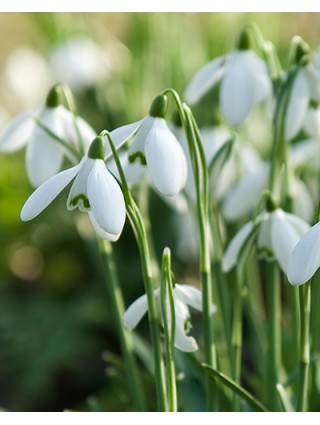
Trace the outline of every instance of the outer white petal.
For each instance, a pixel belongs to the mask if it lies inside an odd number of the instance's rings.
[[[1,133],[0,138],[0,152],[12,152],[17,150],[21,148],[26,145],[29,139],[31,133],[35,125],[34,121],[32,118],[32,111],[28,111],[20,114],[9,122],[6,126]]]
[[[76,166],[61,172],[58,174],[52,177],[35,190],[31,196],[27,200],[22,209],[20,217],[22,221],[27,221],[32,219],[41,213],[58,195],[69,183],[76,175],[82,166],[82,162]]]
[[[179,300],[175,299],[174,301],[175,311],[175,324],[176,322],[175,331],[175,340],[174,344],[176,348],[186,352],[195,352],[198,348],[197,344],[194,338],[186,335],[184,326],[186,321],[189,317],[189,312],[187,306]]]
[[[123,150],[117,153],[118,154],[126,179],[129,185],[133,185],[139,182],[143,178],[146,173],[146,167],[141,165],[139,162],[130,163],[128,157],[128,152]],[[105,162],[106,162],[107,167],[114,176],[120,181],[120,178],[117,167],[115,163],[114,159],[111,155]]]
[[[232,188],[224,200],[222,208],[223,214],[226,220],[232,221],[240,218],[251,211],[256,204],[263,190],[267,188],[269,172],[269,165],[267,164],[261,163],[260,167],[256,170],[249,173]]]
[[[119,185],[115,179],[107,169],[103,161],[101,160],[96,160],[92,169],[89,175],[87,189],[88,193],[88,197],[92,212],[97,223],[103,230],[114,235],[118,235],[122,230],[125,222],[126,214],[126,209],[123,195]]]
[[[293,167],[297,167],[306,166],[310,169],[310,165],[318,171],[320,168],[320,145],[319,140],[315,139],[307,139],[294,144],[290,149],[290,157]]]
[[[319,222],[304,234],[295,247],[289,260],[287,273],[289,282],[293,285],[300,285],[306,283],[316,272],[320,265],[320,222]]]
[[[202,311],[202,292],[198,289],[190,285],[180,284],[176,284],[174,290],[174,298],[179,300],[184,303],[187,304],[195,309],[199,311]]]
[[[294,200],[294,210],[295,214],[307,221],[311,221],[313,218],[315,209],[315,205],[311,194],[306,184],[301,180],[296,178],[294,181],[294,191],[295,195]]]
[[[148,115],[143,119],[132,144],[130,147],[128,154],[129,156],[134,154],[138,152],[145,154],[145,143],[150,131],[155,124],[159,118],[156,118]]]
[[[310,97],[317,102],[320,102],[320,70],[315,67],[314,64],[310,63],[303,70],[306,76],[308,82],[310,93]]]
[[[88,213],[88,214],[93,227],[96,233],[103,239],[105,239],[109,241],[114,242],[118,240],[121,234],[121,231],[119,234],[115,235],[112,234],[104,231],[99,225],[94,217],[94,216],[90,210]]]
[[[145,294],[140,297],[135,301],[131,304],[125,312],[123,318],[123,323],[125,327],[129,330],[133,330],[141,320],[142,318],[146,313],[148,308],[147,295]],[[161,290],[157,289],[154,292],[155,299],[159,297],[160,291]]]
[[[279,208],[270,214],[271,226],[271,235],[273,250],[283,272],[287,273],[288,264],[289,258],[295,246],[299,242],[301,230],[307,231],[309,226],[297,217],[287,214]],[[295,230],[299,228],[299,233]],[[296,224],[293,227],[292,223]]]
[[[184,96],[187,103],[193,104],[197,102],[203,95],[211,89],[222,76],[225,68],[224,65],[225,58],[226,57],[222,56],[215,59],[208,63],[197,72],[191,80],[186,88]]]
[[[126,125],[120,127],[115,129],[110,132],[110,135],[115,146],[118,146],[124,142],[130,139],[139,128],[142,123],[144,119],[143,119],[136,122]],[[108,140],[106,140],[106,143],[108,147]]]
[[[145,154],[147,162],[147,166],[153,181],[157,189],[163,194],[167,196],[172,196],[177,195],[184,186],[186,182],[187,174],[187,165],[184,153],[179,143],[166,124],[164,119],[157,118],[149,133],[145,143]]]
[[[255,82],[255,86],[254,103],[256,104],[271,95],[272,90],[272,86],[267,67],[266,63],[251,50],[247,51],[246,59],[247,63],[250,67],[253,73]]]
[[[83,159],[82,166],[74,182],[73,183],[68,196],[67,202],[67,206],[68,210],[72,210],[76,208],[80,208],[80,211],[87,212],[91,209],[88,199],[87,187],[89,175],[96,161],[86,156]]]
[[[294,138],[301,129],[304,123],[309,104],[309,100],[310,98],[308,82],[306,78],[304,73],[300,71],[294,82],[291,93],[287,109],[285,120],[285,137],[288,141]]]
[[[304,127],[307,133],[312,137],[319,138],[320,136],[320,109],[318,108],[308,108],[308,109],[305,120]]]
[[[26,165],[28,177],[31,183],[35,187],[37,187],[49,178],[56,174],[59,171],[62,164],[63,156],[63,151],[60,145],[47,133],[39,126],[35,125],[31,133],[26,153]],[[63,134],[63,129],[58,108],[44,108],[41,112],[38,117],[47,127],[61,137]]]
[[[229,66],[223,78],[220,91],[220,103],[224,117],[232,124],[238,125],[243,122],[253,107],[255,98],[255,82],[254,75],[250,67],[247,63],[244,57],[247,52],[236,52],[236,53],[232,62]]]
[[[147,299],[147,295],[142,295],[142,296],[137,299],[137,300],[133,302],[125,312],[123,318],[123,323],[126,328],[130,331],[134,329],[141,320],[144,315],[146,314],[148,307]]]
[[[310,224],[303,219],[298,216],[297,215],[285,212],[285,218],[287,221],[292,227],[298,235],[299,239],[311,228]]]

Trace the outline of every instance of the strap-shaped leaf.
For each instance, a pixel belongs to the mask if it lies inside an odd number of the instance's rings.
[[[201,365],[207,370],[209,374],[212,378],[216,379],[229,388],[249,404],[257,411],[262,412],[269,412],[269,410],[258,400],[251,394],[241,386],[228,377],[222,373],[216,370],[205,364]]]
[[[278,394],[278,395],[283,411],[288,412],[294,412],[295,410],[290,400],[290,398],[287,392],[284,387],[281,383],[277,383],[276,387]]]

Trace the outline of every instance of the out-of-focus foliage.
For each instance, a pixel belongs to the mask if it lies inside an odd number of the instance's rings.
[[[119,346],[98,261],[94,238],[83,233],[87,231],[81,215],[65,210],[65,196],[60,197],[40,217],[29,223],[21,223],[19,217],[21,207],[32,190],[27,181],[24,165],[24,153],[0,155],[0,405],[7,410],[131,410],[125,388],[123,372],[115,360],[119,354]],[[98,80],[74,89],[78,112],[98,131],[109,129],[139,119],[147,113],[152,99],[165,88],[172,87],[182,94],[189,79],[207,61],[231,49],[239,31],[246,22],[254,22],[259,25],[266,38],[272,40],[279,50],[281,61],[287,62],[287,41],[298,32],[316,48],[319,42],[319,14],[215,14],[160,13],[20,14],[0,14],[0,88],[0,122],[2,126],[12,116],[27,108],[37,106],[44,101],[48,87],[57,81],[49,58],[56,45],[76,37],[87,37],[99,45],[106,58],[106,65]],[[188,275],[189,282],[197,276],[196,268],[174,255],[177,236],[173,234],[172,212],[156,194],[152,194],[150,204],[151,221],[156,253],[159,257],[164,245],[172,246],[174,269],[180,282]],[[129,225],[115,248],[121,283],[127,305],[143,292],[138,252]],[[188,381],[181,380],[178,385],[185,404],[182,409],[203,410],[201,390],[197,391],[198,376],[188,375]],[[20,59],[26,65],[28,49],[39,57],[20,77],[18,86],[12,74]],[[177,354],[178,367],[188,370],[192,360],[182,352]],[[144,381],[147,389],[151,378],[146,367]],[[30,91],[30,78],[40,72],[42,77],[36,77]],[[17,55],[17,49],[24,49],[21,56]],[[253,389],[255,383],[248,379]]]

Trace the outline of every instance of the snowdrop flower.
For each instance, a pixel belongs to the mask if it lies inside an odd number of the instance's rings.
[[[188,85],[185,92],[185,98],[188,103],[194,104],[214,86],[221,81],[220,94],[220,103],[223,115],[232,124],[239,125],[246,119],[253,107],[266,98],[271,94],[271,82],[265,62],[255,54],[255,52],[249,48],[248,38],[244,33],[240,41],[238,48],[225,55],[216,58],[207,64],[197,72]]]
[[[286,140],[290,140],[294,138],[305,125],[309,131],[314,131],[315,122],[314,122],[316,111],[312,111],[309,105],[311,101],[320,102],[320,70],[316,69],[314,63],[310,63],[301,68],[298,72],[292,86],[285,119],[285,136]]]
[[[288,270],[287,273],[289,282],[295,286],[304,284],[311,279],[318,269],[320,265],[320,222],[319,222],[313,226],[304,234],[295,247],[289,260]]]
[[[84,156],[79,164],[73,167],[63,171],[49,179],[36,189],[26,202],[21,211],[21,220],[26,221],[31,220],[42,212],[74,178],[74,181],[71,187],[67,201],[67,208],[70,210],[77,208],[81,211],[90,213],[88,214],[94,228],[100,236],[109,240],[114,241],[119,238],[125,222],[126,210],[123,195],[118,183],[106,167],[104,162],[105,142],[103,138],[98,136],[94,139],[89,148],[88,155]]]
[[[84,145],[84,151],[87,152],[90,142],[96,135],[95,131],[80,117],[76,117],[61,104],[57,87],[55,86],[49,93],[45,106],[32,111],[27,111],[22,113],[10,121],[3,130],[0,136],[0,152],[9,153],[16,151],[26,145],[26,168],[28,177],[30,182],[33,187],[37,187],[60,170],[65,155],[70,157],[70,153],[67,149],[60,144],[39,125],[36,120],[38,120],[51,131],[60,138],[66,141],[76,152],[81,153],[81,148],[75,126],[75,120],[82,140]]]
[[[197,343],[193,337],[187,335],[186,327],[190,324],[190,314],[188,305],[197,310],[202,312],[202,295],[199,290],[189,285],[174,284],[173,294],[175,317],[175,337],[174,346],[180,350],[187,352],[192,352],[198,349]],[[125,327],[131,331],[136,327],[146,313],[148,308],[147,295],[143,295],[131,304],[124,314],[123,321]],[[154,290],[154,296],[158,302],[160,307],[160,288]]]
[[[178,194],[185,185],[187,176],[187,167],[185,155],[178,141],[174,135],[170,130],[164,118],[167,106],[167,98],[164,96],[158,96],[154,101],[151,107],[149,115],[137,122],[119,128],[110,132],[112,138],[116,145],[117,145],[129,139],[134,135],[134,139],[128,153],[130,162],[139,159],[142,164],[147,166],[152,182],[160,193],[166,196],[174,196]]]
[[[261,214],[254,220],[249,222],[241,228],[231,241],[224,255],[222,263],[222,268],[225,273],[229,271],[237,264],[243,245],[256,237],[259,252],[268,258],[275,257],[278,262],[280,267],[284,273],[287,273],[289,258],[295,246],[303,234],[310,228],[309,224],[297,216],[286,212],[279,207],[270,212],[265,212]]]

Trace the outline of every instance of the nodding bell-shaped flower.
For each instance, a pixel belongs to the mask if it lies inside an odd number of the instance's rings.
[[[26,152],[26,168],[29,181],[33,187],[38,187],[49,178],[58,173],[61,168],[63,161],[65,155],[74,161],[74,157],[70,156],[70,152],[52,136],[46,131],[41,126],[37,121],[41,122],[50,131],[70,145],[74,150],[80,154],[83,149],[82,154],[87,152],[91,140],[96,136],[96,132],[81,117],[76,117],[61,104],[61,92],[55,85],[50,91],[46,101],[46,105],[40,108],[30,111],[23,112],[9,122],[0,135],[0,152],[9,153],[13,152],[27,145]],[[84,147],[80,146],[79,137],[80,135]]]
[[[289,258],[294,248],[303,234],[307,232],[310,227],[308,223],[293,214],[288,213],[280,208],[275,208],[274,210],[260,214],[254,221],[251,221],[244,225],[231,241],[224,255],[222,263],[222,268],[224,272],[228,272],[237,264],[242,248],[247,243],[255,238],[257,239],[257,244],[259,252],[268,258],[275,258],[278,262],[280,267],[284,273],[287,273]]]
[[[167,100],[166,96],[158,96],[153,102],[149,115],[137,122],[119,128],[110,132],[113,141],[117,145],[129,139],[134,135],[134,139],[128,153],[130,162],[139,159],[142,164],[147,166],[152,181],[158,191],[165,196],[175,196],[182,190],[186,183],[187,173],[187,165],[184,153],[178,141],[174,135],[170,130],[164,118],[167,107]]]
[[[250,49],[250,44],[247,32],[245,30],[241,35],[239,40],[238,47],[229,53],[214,59],[199,70],[191,80],[186,89],[185,94],[186,101],[190,104],[195,104],[215,85],[221,81],[220,94],[220,105],[224,116],[229,123],[237,125],[241,124],[249,114],[253,107],[270,95],[272,86],[265,62],[256,55],[254,51]]]
[[[175,317],[175,339],[174,343],[175,347],[182,351],[188,352],[192,352],[198,349],[197,343],[193,337],[187,335],[188,327],[190,324],[190,314],[188,305],[197,310],[202,312],[202,296],[201,291],[189,285],[184,285],[176,284],[173,290],[173,294]],[[131,304],[124,314],[123,321],[125,327],[129,330],[133,330],[138,324],[146,313],[148,308],[147,295],[143,295]],[[159,304],[159,310],[160,308],[160,288],[154,290],[154,296]]]
[[[49,179],[36,189],[26,202],[21,211],[21,220],[26,221],[31,220],[42,212],[74,178],[74,181],[71,187],[67,201],[67,207],[70,211],[78,207],[80,211],[88,212],[92,224],[99,236],[108,240],[115,241],[119,238],[125,223],[126,211],[123,195],[118,183],[106,167],[104,162],[105,142],[103,138],[99,136],[92,141],[88,153],[89,154],[84,156],[79,164],[73,167],[63,171]]]
[[[312,278],[320,266],[320,222],[319,222],[313,226],[304,234],[295,247],[289,260],[287,274],[289,282],[294,286],[301,285],[305,283]]]

